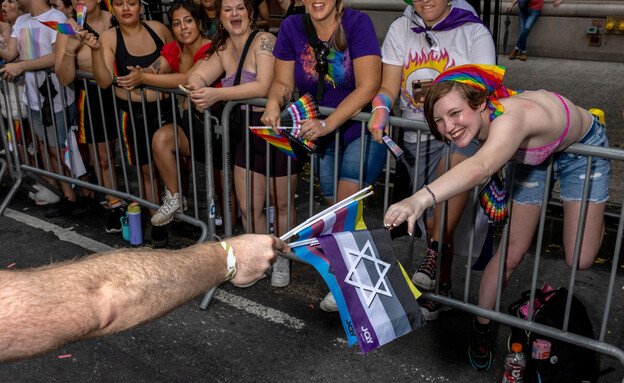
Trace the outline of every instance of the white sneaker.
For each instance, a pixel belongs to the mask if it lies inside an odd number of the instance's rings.
[[[152,226],[162,226],[167,224],[173,220],[174,214],[180,210],[180,197],[179,193],[175,193],[172,197],[170,192],[167,190],[163,203],[156,213],[152,216],[151,221]]]
[[[35,201],[36,205],[41,205],[39,206],[45,205],[52,204],[56,203],[60,201],[60,197],[55,193],[48,189],[38,184],[32,185],[37,191],[36,193],[28,192],[28,196]]]
[[[285,287],[289,285],[290,279],[290,260],[287,258],[279,256],[273,267],[271,282],[272,287]]]
[[[326,312],[338,312],[338,307],[332,293],[330,292],[320,303],[320,309]]]

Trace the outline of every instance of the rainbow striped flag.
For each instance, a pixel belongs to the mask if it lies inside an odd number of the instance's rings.
[[[44,25],[48,26],[48,27],[57,31],[62,34],[71,35],[75,35],[76,33],[71,24],[67,23],[60,23],[56,21],[45,21],[37,20]]]
[[[406,272],[396,258],[389,231],[384,228],[369,230],[363,230],[330,234],[317,238],[323,253],[328,260],[348,310],[358,344],[363,355],[387,343],[424,325],[425,321],[420,308],[416,300],[421,294],[414,286]],[[335,298],[337,293],[332,288]]]
[[[77,23],[80,27],[84,27],[85,16],[87,8],[84,4],[78,4],[76,7],[77,17],[76,19]]]
[[[330,262],[323,250],[318,246],[308,245],[306,246],[293,247],[293,251],[303,260],[311,264],[321,275],[327,284],[331,291],[337,304],[341,320],[350,346],[358,342],[354,326],[349,313],[346,302],[332,269]],[[362,201],[353,201],[353,202],[318,221],[306,227],[299,232],[299,240],[308,239],[335,232],[359,230],[367,229],[363,219],[363,206]]]
[[[282,151],[294,159],[296,159],[296,156],[286,136],[281,134],[276,134],[270,127],[266,127],[250,126],[251,131],[257,135]]]

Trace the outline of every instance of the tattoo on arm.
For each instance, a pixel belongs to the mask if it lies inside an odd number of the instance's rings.
[[[261,41],[260,48],[261,51],[267,51],[271,53],[273,52],[275,41],[274,39],[267,37],[261,37]]]
[[[161,68],[161,64],[160,59],[158,60],[152,64],[152,68],[153,68],[155,73],[158,74],[160,73]]]
[[[282,97],[282,101],[281,105],[282,107],[286,105],[291,99],[292,95],[292,91],[286,88],[283,90]]]

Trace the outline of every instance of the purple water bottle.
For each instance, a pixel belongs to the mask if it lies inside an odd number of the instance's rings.
[[[138,203],[132,203],[128,208],[128,219],[130,231],[130,243],[133,245],[141,245],[143,241],[142,233],[141,220],[141,212],[140,207]]]

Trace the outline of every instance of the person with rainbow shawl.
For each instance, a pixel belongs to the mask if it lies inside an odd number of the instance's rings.
[[[509,238],[503,283],[504,287],[528,250],[539,221],[549,159],[552,154],[553,170],[550,191],[555,180],[559,178],[564,210],[564,232],[563,236],[566,261],[569,266],[585,270],[591,266],[600,247],[604,230],[604,216],[605,204],[609,197],[610,163],[608,159],[592,157],[587,208],[578,263],[574,265],[575,244],[588,156],[560,153],[575,142],[607,148],[608,142],[604,125],[588,111],[574,104],[566,98],[550,91],[512,91],[502,85],[505,69],[499,66],[463,65],[448,69],[437,77],[426,97],[424,106],[425,116],[431,132],[438,140],[451,141],[460,147],[468,145],[473,138],[479,139],[481,145],[476,154],[454,167],[410,197],[389,207],[383,223],[391,229],[407,220],[409,233],[413,232],[415,222],[426,209],[481,184],[510,161],[514,163],[513,202],[511,207]],[[489,341],[490,319],[477,316],[473,322],[469,352],[470,361],[475,369],[485,371],[490,368],[492,357]],[[479,307],[492,310],[495,304],[501,251],[501,246],[486,267],[480,284]]]

